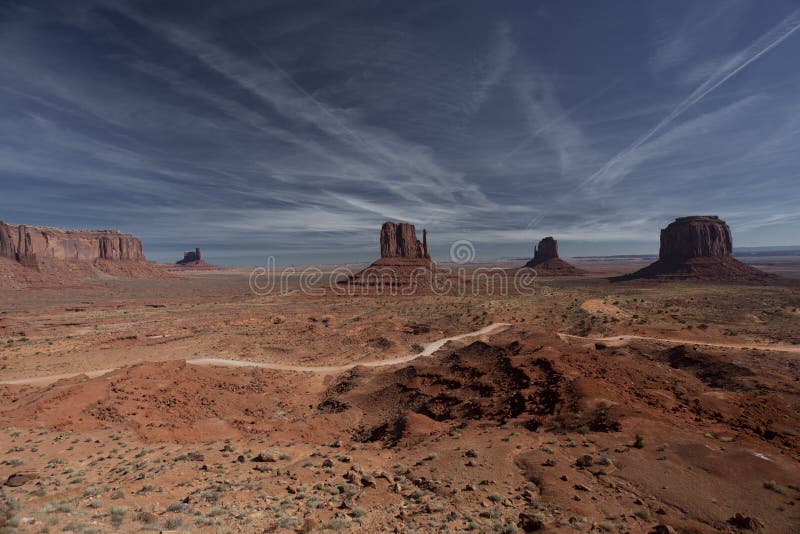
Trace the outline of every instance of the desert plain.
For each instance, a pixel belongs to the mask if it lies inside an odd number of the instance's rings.
[[[260,296],[251,290],[249,269],[165,270],[158,276],[131,278],[115,272],[48,282],[46,275],[24,289],[0,288],[0,436],[3,532],[254,532],[797,532],[800,524],[800,264],[796,258],[758,259],[760,268],[782,276],[758,283],[635,280],[611,283],[607,278],[643,267],[631,261],[575,261],[588,275],[537,279],[530,293],[472,290],[464,295],[305,292],[292,279],[284,290]]]

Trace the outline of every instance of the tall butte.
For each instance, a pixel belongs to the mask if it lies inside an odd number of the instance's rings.
[[[659,259],[650,265],[634,273],[613,279],[626,280],[640,278],[716,280],[763,280],[774,276],[732,258],[733,245],[732,234],[729,226],[716,215],[690,216],[678,218],[661,231],[660,242]]]
[[[430,260],[431,258],[428,247],[427,240],[427,231],[423,228],[423,238],[422,243],[417,239],[415,225],[406,223],[386,222],[381,226],[380,237],[380,248],[381,260],[387,260],[386,264],[391,264],[393,260],[399,259],[418,260]]]
[[[534,249],[534,257],[524,267],[536,269],[538,274],[549,276],[579,276],[587,273],[566,262],[559,257],[558,242],[552,237],[544,237]]]
[[[423,230],[422,241],[418,240],[414,224],[394,222],[385,222],[382,226],[380,232],[380,258],[365,269],[349,278],[349,282],[359,286],[389,287],[394,286],[425,286],[430,283],[420,273],[429,273],[437,270],[436,264],[432,261],[427,240],[427,231]]]

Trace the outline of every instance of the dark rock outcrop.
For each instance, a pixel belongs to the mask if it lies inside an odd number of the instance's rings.
[[[194,270],[210,270],[219,269],[214,265],[210,264],[203,260],[202,252],[200,248],[195,248],[195,250],[184,252],[184,258],[176,262],[174,269],[185,270],[189,269]]]
[[[8,487],[19,487],[24,485],[38,478],[38,473],[31,471],[26,471],[24,472],[14,473],[8,476],[7,480],[5,481],[4,485]]]
[[[185,264],[202,261],[202,254],[200,248],[197,248],[193,251],[184,252],[184,256],[183,259],[176,262],[178,264]]]
[[[557,241],[552,237],[544,237],[534,249],[534,258],[528,263],[537,264],[555,258],[559,258],[558,245]]]
[[[39,260],[46,259],[81,261],[91,262],[97,260],[124,261],[145,261],[142,243],[137,237],[111,230],[82,231],[8,224],[0,221],[0,256],[13,259],[24,265],[35,266]]]
[[[585,274],[585,272],[560,259],[558,248],[558,242],[552,237],[544,237],[534,249],[534,257],[524,267],[535,269],[540,274],[547,276],[577,276]]]
[[[753,280],[765,280],[774,276],[732,258],[732,234],[729,226],[717,216],[708,216],[691,216],[678,218],[661,231],[659,257],[657,261],[635,273],[611,279],[617,281],[646,278],[681,280],[685,279],[746,281]]]
[[[380,248],[381,258],[413,258],[430,259],[430,255],[427,244],[427,232],[423,228],[423,241],[421,242],[417,239],[415,226],[411,224],[405,223],[385,222],[382,226],[380,236]]]

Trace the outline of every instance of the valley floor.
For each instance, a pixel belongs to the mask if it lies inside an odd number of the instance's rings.
[[[239,532],[669,532],[797,532],[800,520],[800,287],[794,279],[763,285],[631,282],[611,283],[601,276],[541,280],[536,295],[346,296],[291,293],[256,296],[249,289],[247,272],[185,272],[166,279],[134,280],[110,277],[60,288],[0,290],[0,484],[0,531],[41,532],[174,531]]]

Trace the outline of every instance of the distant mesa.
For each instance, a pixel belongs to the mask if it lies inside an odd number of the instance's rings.
[[[202,253],[199,247],[191,251],[184,252],[183,259],[176,262],[176,265],[183,268],[200,269],[214,269],[216,267],[206,262],[202,259]]]
[[[38,267],[40,261],[49,259],[71,261],[93,262],[97,260],[120,261],[145,261],[142,243],[138,238],[112,230],[84,231],[10,224],[0,221],[0,256],[12,259],[21,264],[31,267]]]
[[[634,273],[611,279],[616,281],[646,278],[684,280],[692,279],[705,280],[730,280],[734,281],[765,280],[774,276],[732,258],[733,242],[730,227],[716,215],[707,216],[690,216],[678,218],[661,231],[659,259],[650,265]]]
[[[185,264],[202,261],[202,254],[200,248],[195,248],[195,250],[193,251],[184,252],[184,258],[175,263],[179,264]]]
[[[559,257],[558,242],[552,237],[544,237],[534,249],[534,257],[524,267],[536,269],[538,274],[542,274],[548,276],[579,276],[587,273],[564,261]]]
[[[168,276],[162,267],[147,261],[144,254],[142,242],[137,237],[112,230],[74,230],[11,224],[0,221],[0,283],[4,288],[21,289],[32,287],[61,287],[84,280],[93,280],[110,276],[129,278],[160,278]]]

